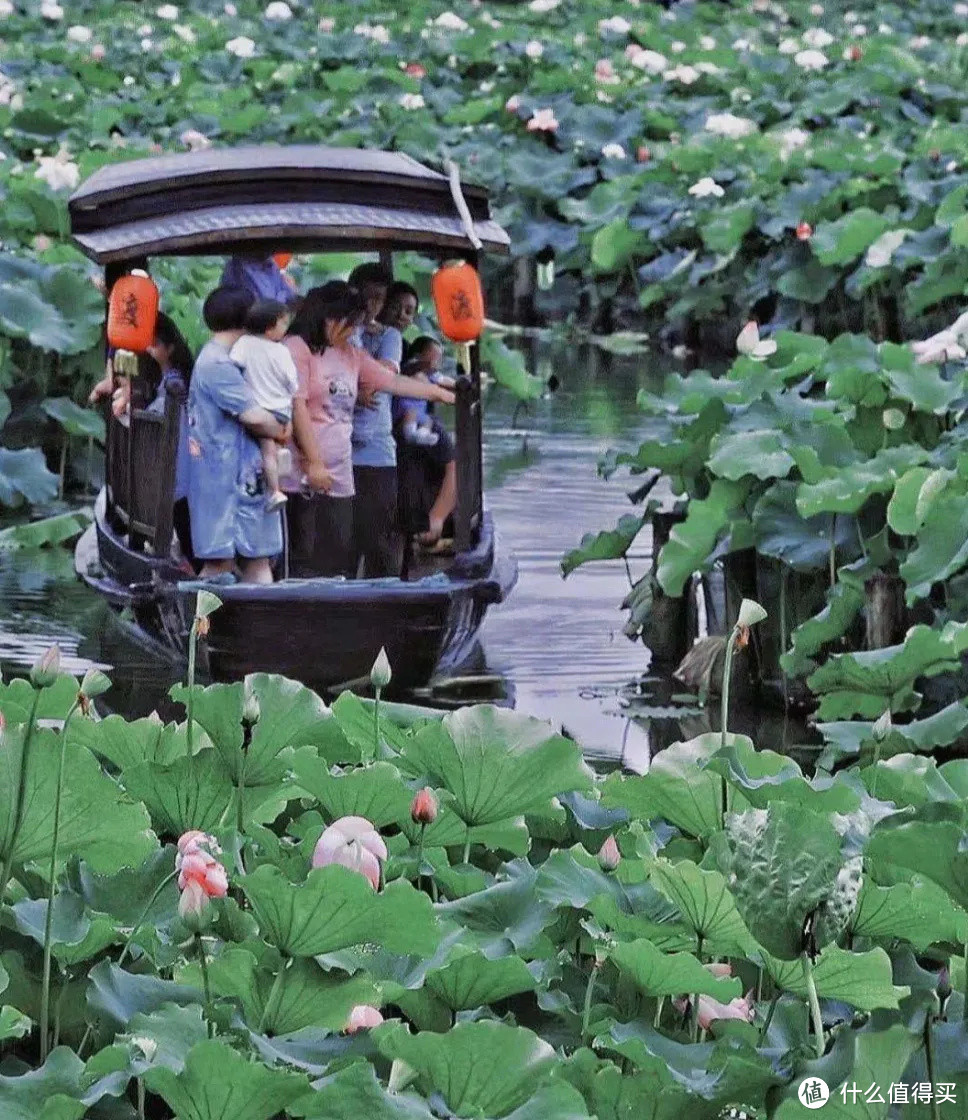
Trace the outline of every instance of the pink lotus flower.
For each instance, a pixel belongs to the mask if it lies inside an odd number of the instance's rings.
[[[90,57],[95,61],[100,61],[104,59],[106,55],[106,47],[102,44],[99,43],[92,46],[90,52]]]
[[[344,1029],[345,1034],[354,1034],[361,1030],[370,1029],[381,1025],[384,1019],[380,1011],[375,1007],[368,1005],[357,1005],[351,1011]]]
[[[404,72],[408,75],[417,79],[421,79],[426,77],[426,70],[420,63],[414,62],[410,62],[404,68]]]
[[[215,838],[199,830],[189,830],[179,838],[175,866],[178,873],[178,886],[182,893],[179,902],[179,912],[182,916],[199,914],[206,908],[209,899],[223,897],[227,894],[228,886],[227,872],[215,856],[220,850]]]
[[[202,885],[194,880],[190,880],[179,897],[178,910],[180,917],[184,919],[199,916],[209,904],[209,897]]]
[[[529,132],[545,132],[556,133],[559,127],[559,123],[555,116],[553,109],[549,108],[537,110],[526,125]]]
[[[614,69],[613,63],[608,59],[598,59],[595,65],[595,78],[599,83],[608,84],[616,84],[620,80]]]
[[[812,226],[807,221],[801,221],[796,228],[796,236],[798,240],[805,241],[809,240],[812,236],[813,230]]]
[[[415,796],[411,805],[411,817],[414,822],[424,825],[432,824],[437,818],[439,807],[439,801],[433,790],[428,787],[424,787]]]
[[[751,992],[743,997],[737,997],[725,1004],[707,995],[700,995],[698,1006],[698,1024],[701,1030],[708,1030],[712,1022],[719,1020],[733,1019],[751,1022],[754,1017],[754,1006]],[[732,967],[727,963],[717,963],[713,962],[704,966],[712,975],[720,979],[726,979],[732,975]],[[683,997],[673,1000],[673,1004],[680,1013],[685,1013],[690,1006],[690,998]]]
[[[508,98],[505,104],[505,110],[510,113],[515,113],[521,108],[521,99],[519,95],[515,94]]]
[[[371,822],[365,818],[357,816],[346,816],[337,820],[325,830],[317,843],[312,860],[312,867],[319,868],[334,864],[343,866],[364,876],[375,890],[379,887],[382,861],[386,861],[388,853],[385,843]]]
[[[602,845],[598,853],[598,862],[603,871],[609,872],[614,871],[618,866],[621,860],[621,856],[615,837],[610,835]]]

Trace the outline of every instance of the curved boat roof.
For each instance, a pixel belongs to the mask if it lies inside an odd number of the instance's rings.
[[[412,249],[428,252],[475,250],[455,205],[447,176],[402,153],[302,145],[283,147],[262,146],[216,149],[121,162],[103,167],[84,182],[68,200],[72,238],[85,254],[102,265],[156,255],[225,255],[283,250],[309,252]],[[508,253],[510,241],[505,231],[491,219],[486,191],[479,187],[461,184],[464,198],[483,251]]]

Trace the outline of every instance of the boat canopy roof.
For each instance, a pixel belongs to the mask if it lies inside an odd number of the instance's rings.
[[[74,192],[69,201],[71,233],[84,254],[102,265],[152,256],[267,254],[277,251],[313,252],[394,250],[411,249],[433,253],[475,250],[456,206],[448,177],[403,153],[302,145],[215,149],[114,163],[97,171]],[[462,192],[482,251],[508,253],[510,243],[507,233],[491,218],[486,191],[479,187],[462,184]]]

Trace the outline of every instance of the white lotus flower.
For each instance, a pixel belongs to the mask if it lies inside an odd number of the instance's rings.
[[[828,63],[828,58],[821,51],[809,49],[801,51],[794,58],[795,63],[803,69],[809,71],[818,71],[823,69]]]
[[[538,40],[530,40],[525,47],[525,53],[527,57],[533,60],[540,59],[544,52],[544,45]]]
[[[852,30],[852,34],[856,37],[863,37],[867,35],[868,31],[867,27],[862,24],[857,24]]]
[[[880,34],[889,35],[893,34],[893,27],[884,23],[878,24],[878,31]]]
[[[711,36],[705,35],[700,38],[699,43],[701,50],[710,51],[716,49],[716,40]]]
[[[760,340],[758,326],[754,320],[750,320],[742,329],[736,339],[736,346],[738,353],[756,360],[763,360],[777,351],[777,343],[773,340]]]
[[[701,61],[696,63],[695,68],[700,74],[711,75],[718,74],[722,72],[721,68],[714,64],[706,61]]]
[[[152,35],[153,27],[149,24],[143,24],[136,30],[136,35],[140,38]]]
[[[292,10],[289,5],[282,0],[274,0],[265,8],[264,17],[268,21],[284,22],[290,20],[293,14]]]
[[[172,29],[175,35],[184,42],[190,45],[196,43],[196,35],[192,28],[184,25],[175,24]]]
[[[681,65],[665,71],[663,77],[668,81],[676,81],[684,85],[691,85],[698,81],[700,76],[700,71],[695,67],[688,65]]]
[[[809,10],[811,15],[818,18],[824,14],[824,8],[822,4],[818,3],[813,3]]]
[[[246,59],[254,57],[256,50],[256,44],[252,39],[244,36],[240,36],[228,41],[225,45],[225,50],[239,58]]]
[[[778,49],[779,53],[785,55],[795,55],[800,49],[800,44],[796,39],[788,38],[780,42]]]
[[[958,47],[968,46],[968,32],[961,32],[956,38],[955,42]]]
[[[231,18],[235,18],[238,14],[237,8],[234,3],[228,2],[224,6],[223,10],[225,15]]]
[[[335,19],[331,17],[323,17],[318,22],[318,30],[325,33],[331,33],[335,28]]]
[[[178,19],[179,15],[179,10],[174,4],[164,4],[156,10],[156,16],[165,21],[172,22]]]
[[[69,28],[67,32],[67,37],[70,41],[78,43],[85,43],[90,42],[93,37],[93,32],[89,27],[82,25],[74,25]]]
[[[640,47],[637,43],[626,48],[626,57],[632,65],[653,75],[662,74],[668,67],[668,60],[665,56],[658,52]]]
[[[803,35],[803,40],[809,48],[822,49],[834,42],[834,37],[824,29],[819,27],[807,30]]]
[[[810,140],[810,134],[796,126],[779,134],[780,148],[781,159],[787,160],[793,152],[806,146]]]
[[[616,15],[605,19],[599,20],[598,25],[599,34],[605,34],[610,33],[618,35],[626,35],[631,29],[631,24],[624,17]]]
[[[0,0],[0,18],[7,18],[15,13],[15,7],[11,0]]]
[[[51,157],[42,156],[37,159],[38,167],[34,174],[34,178],[44,181],[54,191],[77,188],[80,178],[80,172],[77,164],[71,160],[69,153],[62,147],[55,156]]]
[[[959,2],[954,4],[953,8],[953,12],[956,16],[963,17],[961,18],[968,16],[968,3]]]
[[[457,32],[466,31],[468,28],[468,23],[456,14],[448,11],[441,14],[433,21],[434,25],[441,29]]]
[[[680,40],[675,40],[670,45],[670,51],[675,54],[682,54],[686,49],[686,44]]]
[[[707,176],[702,178],[694,184],[688,188],[688,193],[692,196],[697,198],[714,197],[722,197],[725,193],[724,188],[717,183],[712,178]]]
[[[399,99],[399,103],[401,107],[407,110],[418,110],[424,108],[426,104],[424,97],[418,93],[407,92],[403,94]]]
[[[390,40],[389,31],[384,25],[371,25],[362,23],[356,25],[353,29],[354,34],[382,44],[388,44]]]
[[[607,144],[602,147],[601,152],[602,156],[607,159],[624,159],[628,157],[623,145],[613,142]]]
[[[43,18],[52,21],[59,21],[63,19],[64,15],[64,9],[54,0],[44,0],[40,9],[40,13]]]
[[[729,112],[708,115],[704,126],[706,131],[735,140],[748,136],[756,132],[758,127],[754,121],[737,116]]]
[[[740,38],[733,42],[732,47],[735,51],[740,52],[750,51],[751,45],[750,40]]]
[[[557,8],[562,0],[530,0],[528,6],[531,11],[541,14],[549,12]]]
[[[910,43],[910,47],[916,50],[925,48],[930,45],[932,40],[927,35],[921,35],[911,39]]]
[[[191,151],[199,151],[211,147],[211,140],[197,129],[188,129],[181,134],[180,139],[183,144]]]
[[[907,236],[908,230],[904,229],[887,231],[875,240],[868,248],[865,255],[865,264],[871,268],[882,268],[889,264],[895,251],[899,248]]]

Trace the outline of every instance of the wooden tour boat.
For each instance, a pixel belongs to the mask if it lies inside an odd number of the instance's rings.
[[[72,235],[80,248],[105,269],[107,287],[156,256],[228,256],[236,254],[376,252],[389,268],[395,251],[417,251],[441,260],[458,256],[477,266],[479,251],[508,253],[509,237],[490,217],[486,193],[401,154],[296,145],[208,151],[125,162],[102,168],[78,188],[69,202]],[[502,601],[516,582],[516,563],[502,551],[482,494],[480,362],[476,345],[456,391],[457,500],[453,551],[419,559],[400,579],[282,578],[272,585],[241,584],[215,588],[224,605],[212,616],[207,645],[208,669],[214,679],[233,679],[254,671],[275,671],[324,690],[365,678],[381,646],[386,646],[397,687],[413,688],[456,670],[469,656],[488,605]],[[169,395],[164,415],[138,407],[136,387],[129,416],[108,419],[105,486],[97,500],[95,521],[77,546],[75,561],[79,576],[129,618],[146,637],[176,653],[185,653],[196,594],[177,588],[186,575],[172,556],[172,509],[180,402]]]

